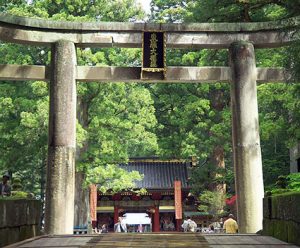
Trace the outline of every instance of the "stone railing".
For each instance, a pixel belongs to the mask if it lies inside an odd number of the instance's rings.
[[[300,245],[300,192],[294,193],[288,193],[266,197],[264,199],[264,208],[263,231],[263,235],[269,235],[289,243]]]
[[[41,202],[37,200],[22,199],[14,200],[10,199],[0,198],[0,247],[20,241],[29,238],[39,235],[40,229],[39,222],[40,224],[41,208]]]

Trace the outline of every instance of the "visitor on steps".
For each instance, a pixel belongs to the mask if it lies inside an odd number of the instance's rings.
[[[191,217],[187,216],[187,218],[182,225],[182,227],[184,230],[184,232],[195,232],[197,227],[197,225],[192,219],[191,221]]]
[[[123,218],[121,217],[119,217],[118,221],[114,226],[114,231],[117,232],[127,232],[127,227],[125,222]]]
[[[224,223],[223,228],[226,234],[234,234],[238,232],[238,225],[236,221],[234,220],[234,216],[231,214],[229,214],[228,218]]]
[[[103,224],[101,229],[101,233],[108,233],[108,228],[106,224]]]

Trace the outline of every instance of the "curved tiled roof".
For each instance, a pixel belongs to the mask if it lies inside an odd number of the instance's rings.
[[[142,181],[137,181],[135,185],[139,188],[154,189],[159,189],[174,188],[174,180],[180,180],[182,184],[182,188],[188,188],[188,169],[191,165],[191,162],[169,161],[157,161],[153,160],[149,161],[145,160],[134,160],[136,161],[131,161],[127,164],[120,164],[119,166],[127,171],[137,171],[145,176]]]

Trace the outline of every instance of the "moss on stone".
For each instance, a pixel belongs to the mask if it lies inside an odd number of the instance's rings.
[[[272,236],[274,235],[273,221],[269,219],[263,219],[263,229],[262,233],[263,235]]]
[[[292,221],[288,221],[290,222],[287,222],[288,230],[288,242],[291,243],[295,244],[300,245],[300,224]]]
[[[28,200],[22,199],[18,200],[8,199],[0,200],[0,247],[26,239],[34,236],[39,235],[39,226],[41,210],[41,205],[40,201],[36,200]]]
[[[283,241],[300,245],[300,209],[300,192],[288,192],[286,193],[265,197],[264,202],[264,208],[269,207],[268,202],[269,200],[271,203],[271,210],[272,214],[268,216],[268,211],[264,210],[265,213],[263,223],[263,235],[270,235]]]
[[[274,231],[274,237],[286,242],[288,241],[288,231],[286,222],[281,220],[276,220],[278,221],[273,221]]]

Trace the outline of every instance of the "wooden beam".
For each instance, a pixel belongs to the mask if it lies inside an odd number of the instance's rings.
[[[158,79],[154,74],[147,80],[141,80],[141,67],[104,67],[82,66],[77,66],[77,75],[76,77],[77,81],[88,82],[129,82],[170,83],[172,82],[177,83],[192,83],[215,82],[226,82],[230,81],[230,72],[229,67],[167,67],[166,76],[164,80]],[[26,81],[27,80],[40,80],[49,81],[50,68],[45,66],[29,65],[0,65],[0,80]],[[285,82],[290,79],[290,75],[282,68],[257,68],[257,83],[276,82]]]

